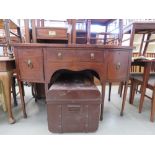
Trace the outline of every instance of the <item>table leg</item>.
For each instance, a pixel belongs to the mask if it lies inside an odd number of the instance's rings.
[[[25,106],[24,96],[23,91],[22,84],[22,80],[21,82],[18,78],[19,91],[21,100],[22,109],[24,118],[28,118],[27,117]]]
[[[8,113],[8,120],[10,124],[16,123],[15,122],[15,120],[13,116],[11,102],[11,80],[12,72],[0,72],[0,78],[3,84],[4,92],[4,93],[6,104],[7,109]]]
[[[103,114],[104,108],[104,104],[105,92],[106,82],[102,82],[102,97],[101,110],[100,120],[103,120]]]
[[[122,106],[120,115],[123,116],[124,107],[125,107],[126,98],[127,94],[128,82],[125,82],[124,92],[123,97]]]
[[[108,95],[108,101],[112,100],[111,99],[111,91],[112,83],[109,83],[109,95],[108,93],[109,97]]]
[[[12,90],[14,102],[14,106],[17,106],[18,105],[16,97],[16,93],[15,82],[15,77],[12,77]]]

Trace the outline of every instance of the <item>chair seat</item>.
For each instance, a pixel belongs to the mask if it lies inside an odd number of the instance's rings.
[[[142,84],[143,82],[143,74],[131,74],[130,79],[133,80],[139,84]],[[148,87],[150,87],[151,85],[151,87],[155,86],[155,74],[153,73],[151,74],[150,74],[148,83]]]
[[[134,79],[141,80],[141,82],[143,78],[143,74],[141,73],[131,73],[130,75],[130,79]]]

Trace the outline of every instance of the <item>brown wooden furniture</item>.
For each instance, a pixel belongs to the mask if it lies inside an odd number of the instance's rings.
[[[154,68],[155,64],[155,60],[150,60],[138,59],[140,60],[136,60],[132,62],[132,65],[140,66],[144,67],[144,71],[143,76],[133,77],[133,78],[131,77],[132,82],[131,89],[130,98],[129,100],[131,104],[133,104],[134,98],[135,93],[136,85],[141,85],[141,90],[140,92],[141,94],[139,106],[139,114],[140,112],[141,114],[142,110],[144,99],[146,92],[146,88],[148,88],[152,90],[153,92],[153,96],[154,94],[154,82],[155,80],[151,78],[149,82],[151,67],[153,66]],[[153,107],[155,106],[154,103],[154,96],[151,97],[153,98],[148,97],[152,100],[152,104],[150,120],[153,121],[154,119],[155,108]],[[154,79],[154,76],[153,77]]]
[[[31,19],[32,25],[32,42],[34,43],[38,42],[39,43],[69,43],[71,42],[70,35],[71,35],[67,27],[58,27],[46,26],[45,24],[46,20],[42,19],[36,19],[38,20],[33,19],[32,21]],[[63,21],[53,20],[47,20],[52,23],[53,22],[59,22],[57,23],[62,22],[68,24],[70,24],[70,20]]]
[[[124,34],[130,34],[130,37],[128,39],[122,40],[122,43],[129,40],[129,45],[133,47],[134,45],[134,40],[135,34],[141,34],[143,35],[141,41],[139,52],[140,53],[133,53],[133,58],[136,54],[136,56],[142,56],[140,55],[147,57],[152,57],[155,55],[147,53],[147,50],[150,42],[154,42],[155,40],[155,39],[151,39],[151,35],[154,34],[155,34],[155,22],[147,22],[149,21],[145,22],[144,21],[142,22],[134,22],[130,24],[125,27],[124,26],[123,33]],[[132,75],[132,73],[140,73],[140,75],[143,71],[141,66],[139,65],[140,66],[134,65],[132,65],[131,70],[131,75],[133,80],[135,74]],[[121,97],[121,93],[123,88],[123,83],[121,83],[119,87],[119,92]],[[154,68],[152,68],[151,71],[154,71]],[[147,37],[145,41],[145,36],[147,36]],[[136,76],[137,76],[136,74],[135,78],[136,80]]]
[[[57,71],[64,69],[76,71],[85,70],[90,70],[98,75],[102,85],[102,105],[101,120],[103,115],[105,88],[106,82],[113,82],[128,81],[131,58],[131,54],[132,48],[128,47],[116,46],[92,45],[80,45],[46,44],[36,44],[29,43],[25,44],[13,44],[15,54],[17,70],[19,75],[20,81],[25,81],[39,83],[45,83],[45,92],[47,92],[49,88],[49,84],[52,78],[53,74]],[[121,113],[122,115],[125,103],[127,88],[126,84],[122,105]],[[22,99],[24,101],[23,96]]]

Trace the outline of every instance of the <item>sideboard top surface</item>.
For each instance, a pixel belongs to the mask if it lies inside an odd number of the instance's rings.
[[[129,46],[124,46],[108,45],[100,45],[84,44],[50,44],[34,43],[15,43],[11,45],[14,47],[42,47],[42,48],[44,47],[49,48],[47,47],[54,48],[87,48],[85,49],[89,48],[108,49],[122,49],[131,50],[134,48]]]

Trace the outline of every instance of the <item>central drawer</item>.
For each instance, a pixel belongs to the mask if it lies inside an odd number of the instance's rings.
[[[45,50],[47,51],[47,53],[46,58],[47,56],[47,61],[58,62],[62,62],[60,61],[67,62],[73,62],[77,61],[84,62],[103,62],[104,58],[104,53],[102,51],[88,50],[82,50],[78,49],[80,50],[75,49],[77,50],[71,49],[73,50],[68,49],[70,50],[62,49],[53,49],[49,48]]]

